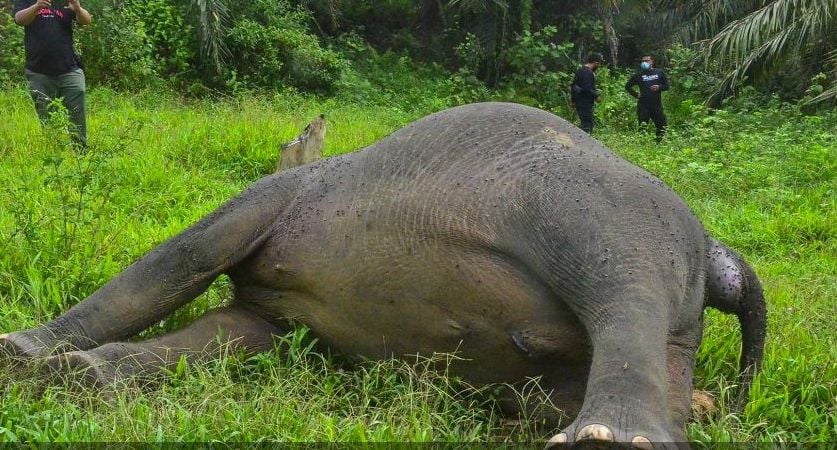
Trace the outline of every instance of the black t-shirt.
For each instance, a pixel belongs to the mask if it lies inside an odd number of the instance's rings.
[[[68,7],[60,8],[40,8],[34,21],[25,27],[25,33],[24,42],[26,58],[25,67],[31,71],[53,76],[66,73],[79,67],[79,60],[76,55],[73,46],[73,22],[75,18],[75,12]],[[36,0],[14,0],[14,14],[35,4]]]
[[[642,71],[633,75],[628,81],[625,87],[628,92],[632,95],[636,96],[636,92],[632,86],[639,86],[639,101],[645,105],[661,105],[661,93],[669,89],[669,85],[665,73],[659,69],[654,68]],[[657,91],[651,91],[651,85],[659,85],[660,89]]]

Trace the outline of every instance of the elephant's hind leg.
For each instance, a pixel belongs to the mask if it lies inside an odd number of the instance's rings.
[[[191,362],[206,360],[219,357],[228,351],[243,351],[247,353],[255,353],[271,349],[273,345],[273,336],[283,334],[282,330],[256,314],[240,306],[232,306],[216,309],[208,312],[186,327],[159,337],[139,342],[113,342],[89,350],[69,352],[47,358],[44,365],[44,373],[51,378],[69,378],[86,386],[101,389],[127,380],[154,378],[162,374],[164,370],[174,368],[182,356]]]

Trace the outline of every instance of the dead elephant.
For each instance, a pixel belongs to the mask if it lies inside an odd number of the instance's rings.
[[[702,313],[707,305],[737,315],[742,327],[742,396],[763,355],[766,313],[761,287],[753,270],[735,253],[709,236],[683,201],[657,178],[618,157],[569,123],[545,111],[513,104],[487,103],[453,108],[419,120],[367,149],[280,172],[261,180],[205,218],[152,251],[60,317],[40,327],[1,336],[4,352],[22,358],[43,358],[55,370],[86,368],[93,384],[106,385],[118,379],[158,370],[185,352],[208,348],[220,329],[251,353],[272,347],[271,335],[286,333],[289,318],[304,323],[325,344],[343,354],[375,358],[457,351],[461,358],[449,370],[474,383],[511,382],[538,375],[558,406],[578,413],[574,422],[550,442],[617,441],[644,445],[685,441],[684,424],[689,414],[694,357],[702,336]],[[203,292],[217,276],[226,273],[235,285],[230,305],[210,312],[182,330],[140,343],[126,341]]]

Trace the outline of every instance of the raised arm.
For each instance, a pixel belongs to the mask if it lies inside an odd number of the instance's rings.
[[[30,6],[20,10],[15,13],[14,18],[15,23],[21,26],[27,26],[33,22],[37,17],[37,12],[43,8],[47,8],[51,6],[50,0],[37,0]]]
[[[88,25],[92,23],[92,17],[88,11],[80,5],[80,0],[69,0],[68,4],[70,9],[74,10],[76,17],[76,21],[79,25],[83,26]]]

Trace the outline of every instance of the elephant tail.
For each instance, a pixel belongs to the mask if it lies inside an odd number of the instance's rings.
[[[741,326],[742,340],[742,348],[739,367],[739,380],[740,388],[735,408],[741,412],[748,402],[750,386],[755,375],[760,368],[763,357],[767,322],[767,309],[761,284],[752,267],[744,261],[742,257],[718,241],[711,238],[707,257],[708,266],[705,297],[705,304],[723,312],[736,315]]]

